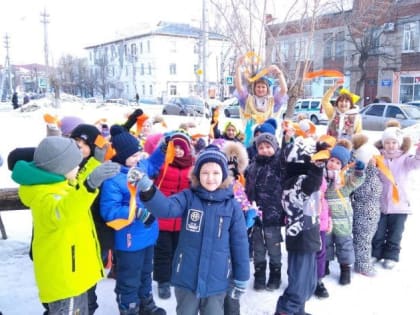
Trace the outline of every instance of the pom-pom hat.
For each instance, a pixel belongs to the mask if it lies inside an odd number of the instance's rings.
[[[142,148],[137,138],[132,135],[125,129],[121,126],[115,125],[111,127],[111,142],[114,149],[116,153],[112,160],[121,164],[125,165],[127,158],[138,152],[142,150]]]
[[[223,181],[227,178],[228,174],[228,170],[227,159],[226,155],[217,147],[213,145],[209,145],[199,154],[196,161],[194,166],[193,173],[198,179],[199,177],[201,168],[205,163],[209,163],[213,162],[218,164],[221,168],[222,172],[222,179]]]
[[[277,127],[277,123],[275,119],[271,118],[269,119],[268,119],[264,122],[261,124],[256,126],[254,130],[254,137],[258,132],[261,133],[270,133],[274,135],[276,132]]]
[[[37,167],[49,172],[61,175],[63,176],[78,166],[82,160],[82,154],[75,141],[71,139],[59,136],[51,136],[43,139],[35,150],[34,155],[34,163]]]
[[[382,135],[382,144],[383,144],[385,140],[390,139],[396,140],[399,146],[401,146],[403,142],[403,131],[398,127],[389,127],[385,129]]]

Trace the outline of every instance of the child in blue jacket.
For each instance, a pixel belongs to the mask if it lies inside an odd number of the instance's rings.
[[[139,140],[122,127],[116,125],[111,127],[111,142],[116,154],[111,160],[121,164],[121,170],[119,174],[103,183],[100,200],[100,212],[102,217],[108,225],[115,229],[115,253],[117,262],[116,267],[116,285],[115,289],[120,315],[166,315],[165,310],[156,306],[152,294],[152,278],[154,246],[158,237],[158,224],[153,215],[144,216],[143,206],[138,197],[134,199],[127,185],[127,173],[131,167],[137,167],[150,176],[157,175],[164,160],[165,154],[162,146],[157,148],[148,159],[141,159],[144,155],[139,144]]]
[[[217,147],[210,145],[198,155],[191,177],[191,188],[166,198],[145,174],[140,174],[141,178],[137,185],[142,200],[149,210],[158,217],[182,217],[182,222],[178,246],[173,261],[171,281],[175,288],[175,294],[177,302],[177,315],[188,315],[205,314],[224,315],[224,300],[226,293],[237,299],[244,293],[249,275],[249,260],[247,232],[243,213],[239,204],[234,198],[231,182],[231,178],[228,174],[227,158]],[[232,278],[233,287],[229,285]]]

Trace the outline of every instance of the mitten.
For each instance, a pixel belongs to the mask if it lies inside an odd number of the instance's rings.
[[[245,293],[246,289],[247,281],[245,281],[233,280],[233,287],[230,289],[229,296],[234,299],[240,299],[241,296]]]
[[[105,145],[101,148],[97,146],[94,147],[94,151],[93,155],[95,159],[102,163],[103,162],[105,161],[105,157],[108,149],[109,144]]]
[[[126,130],[130,130],[133,125],[137,122],[137,118],[142,115],[143,115],[143,111],[139,108],[132,113],[128,116],[127,120],[123,125],[123,126]]]
[[[253,208],[250,208],[245,214],[246,225],[247,229],[251,228],[255,223],[257,215],[257,210]]]
[[[137,192],[148,191],[151,187],[153,185],[153,181],[141,170],[138,168],[132,167],[129,171],[127,175],[127,181],[132,185],[136,186],[137,190]]]
[[[358,159],[355,163],[355,170],[361,171],[364,170],[365,166],[365,163],[363,161],[359,160]]]
[[[94,189],[98,188],[105,180],[114,176],[120,172],[120,166],[118,163],[112,162],[105,162],[94,169],[87,178],[86,183],[89,187],[89,188]]]
[[[145,224],[143,225],[150,226],[155,220],[155,218],[151,212],[150,212],[145,208],[139,208],[137,211],[137,216],[136,214],[137,219],[143,222]]]

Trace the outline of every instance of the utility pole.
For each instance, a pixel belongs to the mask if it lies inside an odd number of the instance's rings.
[[[202,64],[203,62],[202,68],[203,72],[202,77],[203,99],[207,99],[208,94],[207,73],[207,56],[208,34],[208,26],[207,15],[208,17],[207,11],[206,0],[202,0]]]
[[[12,79],[12,74],[10,60],[9,52],[10,44],[9,40],[10,38],[8,34],[6,33],[4,37],[4,46],[6,50],[5,64],[4,67],[5,71],[5,75],[3,77],[2,75],[1,83],[2,99],[8,99],[13,92]]]
[[[49,60],[48,37],[47,26],[49,23],[49,15],[46,11],[46,8],[44,8],[44,11],[40,13],[41,17],[41,23],[43,24],[44,34],[44,53],[47,81],[47,85],[46,90],[48,90],[49,80],[49,73],[50,75],[49,66]]]

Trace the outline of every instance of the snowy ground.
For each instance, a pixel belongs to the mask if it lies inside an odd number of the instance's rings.
[[[420,218],[417,213],[408,219],[402,245],[401,261],[394,270],[384,270],[381,266],[377,266],[378,275],[372,279],[353,273],[351,286],[338,286],[339,269],[335,261],[331,266],[331,275],[326,277],[325,283],[330,293],[330,298],[323,300],[312,298],[307,304],[307,311],[314,315],[348,315],[352,314],[371,315],[391,315],[408,313],[417,314],[415,302],[420,293],[420,282],[416,279],[419,274],[417,265]],[[5,315],[42,314],[42,308],[38,298],[33,275],[32,264],[28,256],[31,228],[31,215],[29,210],[0,212],[9,237],[7,240],[0,240],[0,311]],[[83,117],[87,122],[92,123],[101,118],[107,117],[110,123],[124,121],[124,115],[133,109],[126,107],[114,107],[97,108],[90,105],[81,105],[77,103],[64,103],[59,110],[45,105],[38,111],[26,113],[11,110],[8,106],[0,103],[0,153],[5,160],[9,151],[16,147],[37,145],[45,134],[45,125],[41,116],[46,112],[56,114],[60,117],[71,114]],[[253,283],[251,279],[247,293],[241,299],[241,315],[270,315],[274,313],[277,299],[287,285],[286,264],[286,255],[285,251],[281,289],[274,292],[255,292],[252,288]],[[114,280],[104,279],[98,285],[99,308],[95,314],[100,315],[118,314],[114,291]],[[412,181],[411,192],[415,211],[419,210],[420,180],[420,172],[417,171],[410,176]],[[157,304],[165,308],[168,315],[175,314],[175,299],[161,300],[157,297],[155,282],[153,288]],[[0,168],[0,188],[17,186],[11,179],[6,165]],[[170,127],[176,128],[184,117],[167,116],[165,119]],[[147,107],[146,112],[152,116],[159,113],[160,108]],[[196,119],[203,131],[208,129],[208,122]],[[368,132],[373,141],[378,138],[379,133]]]

